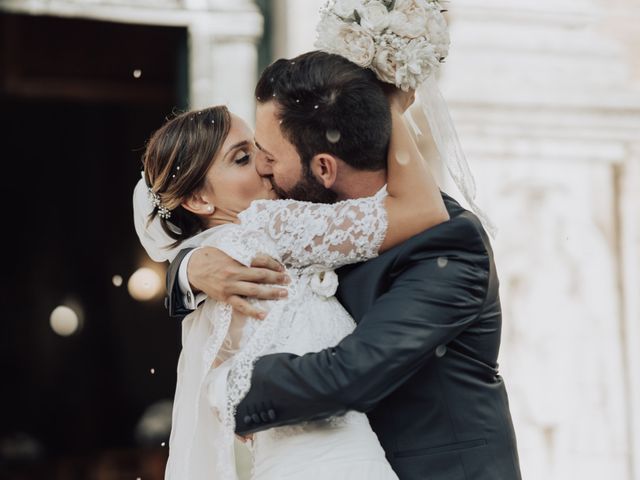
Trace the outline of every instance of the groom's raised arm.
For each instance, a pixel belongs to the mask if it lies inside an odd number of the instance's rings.
[[[444,269],[437,259],[443,255],[443,249],[410,248],[399,255],[389,291],[380,296],[352,334],[346,337],[335,347],[302,356],[290,354],[275,354],[264,356],[257,361],[253,370],[251,389],[237,408],[236,433],[245,434],[277,426],[322,418],[352,410],[366,412],[374,407],[422,367],[440,345],[445,345],[476,320],[482,310],[489,288],[491,258],[481,236],[472,221],[458,217],[423,234],[431,243],[441,244],[447,253],[448,263]]]

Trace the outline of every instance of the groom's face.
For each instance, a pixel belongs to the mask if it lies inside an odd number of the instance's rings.
[[[289,142],[282,132],[277,114],[277,104],[273,101],[263,103],[259,103],[257,108],[255,141],[260,153],[256,159],[256,168],[260,176],[268,178],[271,182],[274,190],[280,198],[289,198],[300,200],[324,203],[331,203],[335,201],[336,197],[335,193],[322,185],[309,169],[303,168],[301,159],[294,145]]]

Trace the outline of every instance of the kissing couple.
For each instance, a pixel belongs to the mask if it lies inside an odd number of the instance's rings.
[[[144,172],[134,191],[134,221],[141,242],[153,260],[171,262],[168,274],[169,314],[184,317],[166,478],[170,480],[238,479],[233,446],[240,437],[252,451],[252,478],[259,480],[427,480],[520,480],[516,443],[505,386],[497,367],[501,328],[499,286],[490,241],[480,218],[440,190],[405,118],[408,109],[416,100],[414,89],[400,81],[392,84],[377,69],[357,63],[335,51],[321,50],[274,62],[262,73],[256,88],[256,131],[222,105],[184,113],[168,121],[150,137],[143,159]],[[404,0],[385,4],[389,14],[410,4],[436,6],[428,0]],[[365,30],[367,9],[351,18],[335,17]]]

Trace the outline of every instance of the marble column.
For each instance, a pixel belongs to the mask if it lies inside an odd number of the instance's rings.
[[[255,105],[254,90],[257,79],[257,50],[254,36],[228,35],[222,36],[218,33],[195,23],[189,26],[189,105],[193,108],[202,108],[217,104],[225,104],[233,112],[253,125],[255,118]]]
[[[626,375],[628,387],[628,408],[630,431],[629,439],[633,461],[631,465],[634,480],[640,479],[640,294],[640,226],[640,214],[638,210],[640,206],[640,138],[629,149],[629,156],[619,174],[621,207],[620,211],[621,233],[620,245],[622,257],[621,283],[623,290],[623,311],[624,321],[621,334],[625,342]]]

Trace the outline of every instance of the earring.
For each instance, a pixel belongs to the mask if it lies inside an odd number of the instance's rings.
[[[206,209],[209,214],[212,214],[214,210],[214,206],[211,205],[207,205]]]

